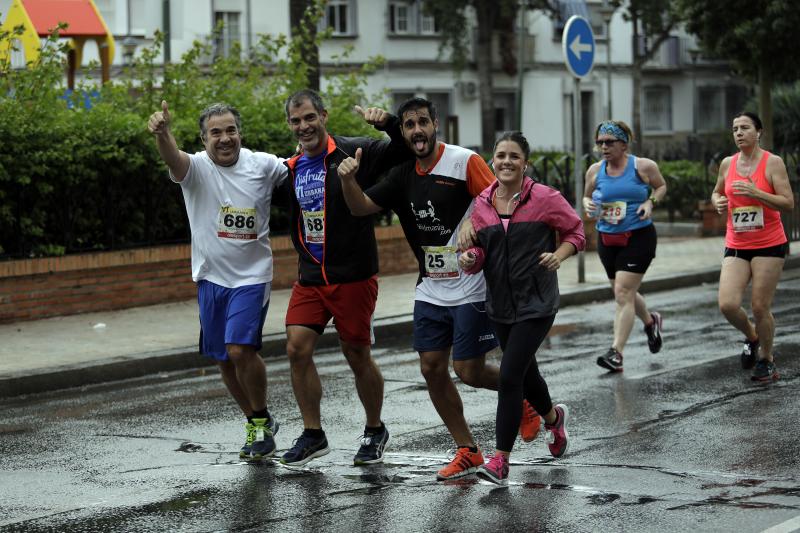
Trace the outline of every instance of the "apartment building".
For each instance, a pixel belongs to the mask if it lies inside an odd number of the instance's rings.
[[[596,44],[594,69],[580,84],[584,147],[587,151],[595,124],[608,116],[609,105],[613,118],[632,123],[633,87],[631,69],[634,45],[648,46],[646,38],[634,43],[631,22],[624,20],[622,8],[612,12],[603,0],[561,0],[559,17],[552,18],[542,11],[525,10],[516,23],[513,36],[518,46],[518,75],[508,75],[503,71],[495,37],[492,54],[496,130],[522,129],[536,149],[573,150],[572,116],[574,81],[565,66],[561,38],[565,20],[574,13],[586,17],[593,26]],[[439,108],[441,136],[448,141],[478,148],[481,123],[478,80],[472,44],[472,61],[462,73],[455,72],[447,55],[440,54],[441,35],[436,20],[422,12],[422,0],[328,0],[323,25],[332,28],[333,34],[319,49],[323,76],[347,47],[353,47],[348,61],[356,65],[378,54],[386,58],[383,68],[368,78],[367,94],[387,94],[394,105],[411,95],[422,95],[435,102]],[[651,155],[658,156],[686,148],[689,136],[710,135],[728,128],[731,115],[741,107],[751,87],[731,74],[727,63],[706,60],[697,53],[693,38],[678,30],[661,47],[644,69],[641,96],[642,125]],[[261,34],[290,34],[289,0],[94,0],[117,42],[114,64],[120,67],[137,48],[152,41],[154,30],[167,30],[169,37],[164,53],[174,61],[197,39],[205,39],[220,20],[226,27],[217,45],[216,54],[230,53],[232,43],[239,40],[246,49]],[[84,52],[84,64],[98,56],[90,42]],[[474,17],[466,31],[475,43]],[[0,0],[0,12],[5,13],[12,0]]]

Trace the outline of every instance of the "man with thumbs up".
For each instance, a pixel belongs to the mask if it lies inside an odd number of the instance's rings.
[[[449,360],[452,353],[454,371],[465,385],[493,390],[498,390],[499,370],[496,364],[486,364],[486,354],[499,345],[485,310],[485,281],[483,276],[464,276],[458,263],[457,235],[463,221],[469,218],[475,198],[496,179],[479,154],[462,147],[444,143],[437,139],[438,120],[435,105],[426,99],[414,97],[404,102],[398,109],[403,137],[417,159],[393,168],[384,180],[368,189],[356,178],[364,159],[357,155],[342,162],[338,168],[345,199],[353,214],[364,216],[389,207],[397,213],[407,238],[417,257],[420,273],[416,288],[414,314],[414,348],[419,352],[421,369],[433,404],[455,441],[458,449],[452,461],[436,473],[439,480],[453,479],[475,472],[485,461],[464,417],[462,400],[449,372]],[[538,416],[529,423],[538,430]]]
[[[216,360],[224,383],[246,417],[246,441],[240,452],[240,458],[258,460],[273,454],[276,447],[273,436],[279,424],[268,412],[266,395],[267,381],[265,365],[258,352],[262,345],[262,329],[268,308],[273,270],[269,233],[270,206],[274,188],[286,181],[288,173],[282,160],[271,154],[251,151],[241,146],[241,120],[239,112],[231,106],[219,103],[211,105],[202,112],[199,120],[200,134],[205,150],[191,155],[180,150],[170,130],[170,113],[165,100],[161,110],[152,114],[147,126],[154,135],[159,153],[169,169],[171,179],[181,185],[191,229],[192,257],[192,278],[197,283],[201,325],[200,352]]]
[[[354,374],[356,389],[366,414],[366,423],[359,449],[353,459],[356,466],[381,462],[389,434],[381,419],[383,396],[383,378],[371,355],[372,319],[377,297],[378,255],[372,216],[352,216],[345,203],[336,169],[345,159],[361,152],[361,167],[354,178],[365,187],[374,184],[379,176],[390,168],[414,157],[403,143],[397,118],[378,108],[356,109],[366,122],[387,133],[390,139],[353,138],[330,135],[327,130],[328,114],[319,95],[310,89],[294,93],[287,99],[285,107],[288,125],[300,145],[300,154],[286,161],[291,176],[284,186],[290,198],[290,222],[292,240],[299,257],[299,279],[294,285],[286,316],[287,352],[290,360],[293,390],[303,419],[304,430],[281,460],[283,464],[300,465],[330,452],[322,426],[320,408],[322,385],[313,360],[314,347],[329,321],[333,318],[343,353]]]

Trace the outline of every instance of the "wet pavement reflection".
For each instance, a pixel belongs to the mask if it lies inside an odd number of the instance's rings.
[[[453,443],[432,406],[409,338],[379,339],[374,353],[386,379],[383,417],[392,435],[384,464],[355,468],[351,463],[364,422],[347,363],[335,350],[319,354],[317,361],[324,388],[322,414],[332,453],[301,467],[286,467],[275,461],[253,464],[237,459],[244,433],[240,417],[216,374],[203,371],[169,374],[0,402],[0,529],[12,531],[355,531],[449,531],[510,529],[525,531],[670,531],[701,528],[708,531],[756,531],[800,517],[800,402],[800,327],[800,273],[787,273],[779,288],[773,312],[777,323],[776,356],[782,378],[775,385],[754,385],[739,365],[740,338],[716,310],[716,284],[647,295],[649,305],[664,315],[664,350],[650,355],[640,325],[635,327],[625,353],[625,373],[608,375],[593,362],[610,344],[614,302],[606,301],[563,309],[538,358],[554,400],[570,405],[570,453],[557,461],[548,454],[543,434],[531,443],[516,442],[507,489],[470,476],[446,482],[435,482],[435,472],[453,455]],[[293,397],[285,355],[268,358],[270,411],[282,422],[276,438],[279,456],[303,430]],[[494,449],[495,394],[459,385],[467,418],[484,452]]]

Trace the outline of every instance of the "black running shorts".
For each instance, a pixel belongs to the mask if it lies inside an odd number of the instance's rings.
[[[657,241],[657,235],[654,224],[649,225],[632,231],[627,246],[604,246],[602,240],[598,238],[598,254],[609,279],[615,279],[616,271],[623,271],[644,274],[655,256]]]
[[[750,261],[755,257],[770,257],[785,258],[788,253],[788,241],[780,245],[770,247],[754,249],[736,249],[726,247],[724,251],[724,257],[734,257]]]

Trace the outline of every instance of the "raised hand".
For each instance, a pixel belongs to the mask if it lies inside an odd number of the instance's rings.
[[[355,153],[355,157],[348,157],[338,165],[337,171],[339,175],[340,179],[353,179],[355,176],[359,168],[362,155],[362,148],[358,148]]]
[[[166,101],[162,99],[162,110],[153,113],[150,117],[148,123],[148,128],[150,132],[156,135],[163,135],[169,131],[170,115]]]
[[[353,108],[367,123],[373,126],[381,127],[385,125],[391,114],[380,108],[374,107],[369,107],[365,110],[357,105]]]

